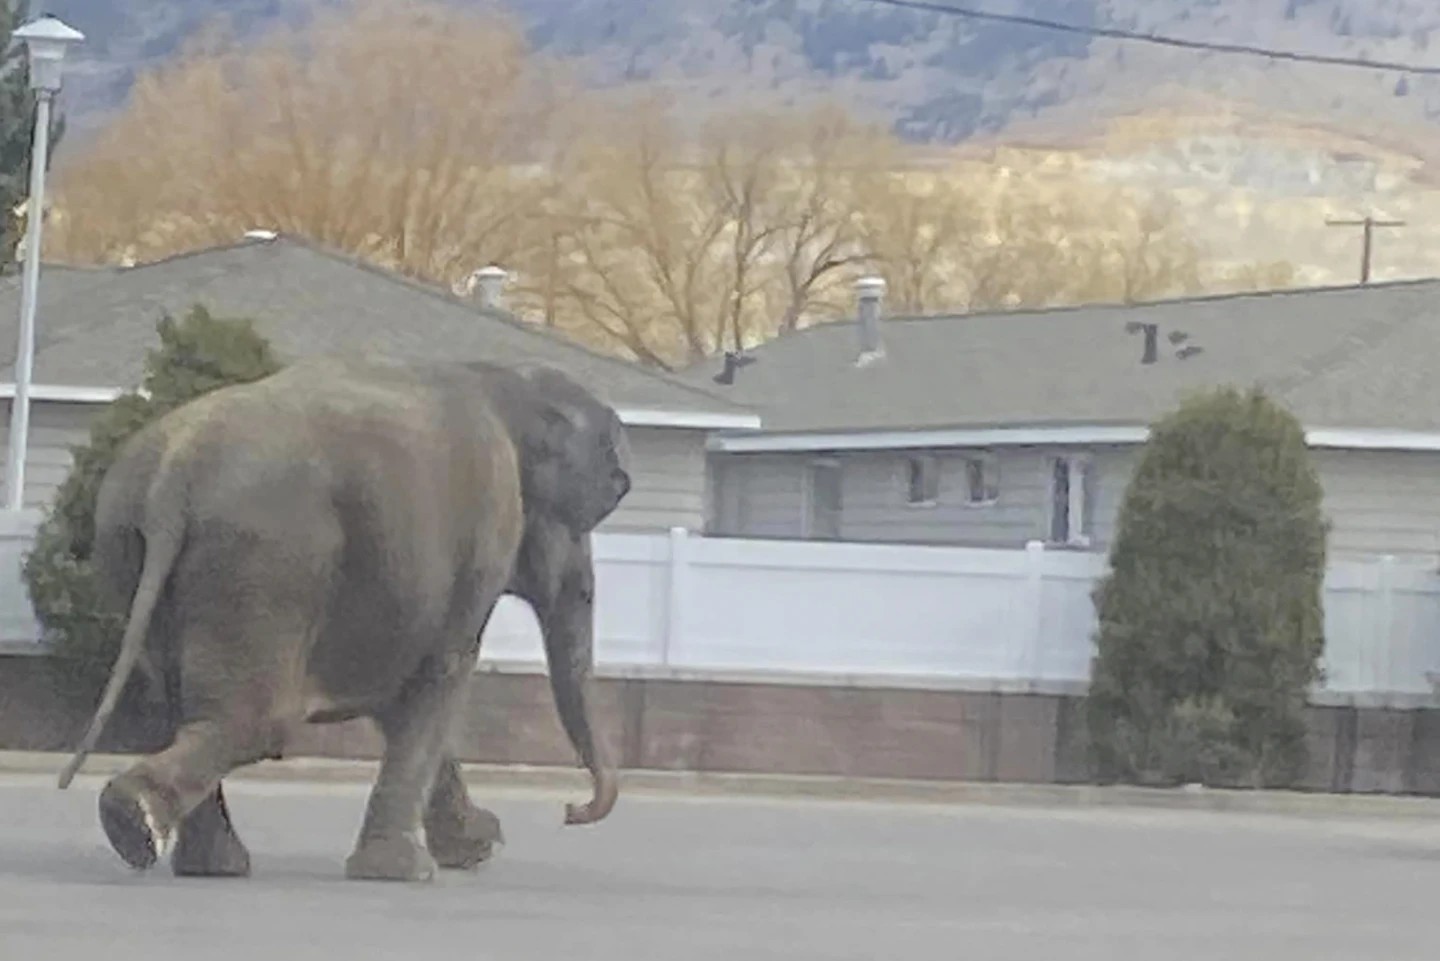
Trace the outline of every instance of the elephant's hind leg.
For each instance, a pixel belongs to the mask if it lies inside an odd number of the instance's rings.
[[[346,877],[352,879],[420,881],[433,879],[438,866],[421,841],[422,813],[442,755],[448,714],[459,686],[459,671],[442,677],[422,676],[412,679],[399,700],[376,718],[386,742],[380,769],[369,798],[360,835],[346,865]]]
[[[505,843],[499,820],[493,813],[472,803],[460,774],[459,765],[453,756],[447,755],[441,762],[424,820],[427,847],[441,868],[472,869],[491,858]]]
[[[286,733],[298,715],[298,700],[281,652],[272,645],[255,645],[245,633],[252,630],[265,638],[295,638],[294,646],[301,646],[306,626],[273,615],[266,623],[230,629],[193,628],[184,634],[183,695],[185,717],[169,747],[136,763],[105,786],[100,802],[102,824],[115,850],[132,868],[149,868],[179,840],[184,844],[175,864],[178,873],[237,874],[248,858],[229,824],[219,787],[221,779],[237,768],[281,754]]]
[[[116,852],[134,868],[150,868],[190,825],[198,828],[175,867],[239,869],[243,850],[228,823],[219,791],[220,780],[237,768],[282,754],[286,735],[300,719],[305,656],[325,619],[324,594],[332,578],[341,534],[322,512],[307,520],[298,514],[308,508],[298,501],[277,505],[259,524],[210,523],[188,546],[171,573],[166,634],[173,639],[178,669],[179,723],[173,742],[164,750],[144,758],[107,784],[101,796],[101,821]]]
[[[221,785],[217,784],[215,791],[187,815],[180,825],[178,839],[172,859],[172,870],[177,876],[206,877],[247,877],[250,873],[250,855],[238,836],[231,821]]]
[[[143,759],[105,785],[100,798],[101,823],[115,851],[134,869],[150,868],[171,849],[192,813],[199,825],[214,829],[228,824],[228,817],[214,818],[224,814],[218,795],[219,781],[233,769],[274,755],[274,740],[281,735],[280,724],[192,722],[181,728],[171,746],[158,754]]]

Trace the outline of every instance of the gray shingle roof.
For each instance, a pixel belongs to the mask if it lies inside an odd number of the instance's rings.
[[[491,359],[503,362],[538,361],[560,366],[620,407],[706,415],[749,415],[750,411],[705,389],[587,349],[558,335],[430,286],[292,238],[283,237],[209,249],[129,268],[70,268],[46,265],[41,275],[33,382],[56,386],[132,387],[141,380],[145,353],[156,344],[155,324],[165,309],[178,316],[200,301],[218,315],[251,316],[284,359],[340,350],[360,350],[420,359]],[[0,378],[12,382],[20,299],[18,275],[0,281]]]
[[[755,362],[738,370],[733,386],[716,385],[711,379],[721,366],[719,358],[686,370],[681,376],[760,410],[766,431],[817,431],[1051,424],[1145,424],[1167,410],[1188,390],[1225,383],[1265,386],[1309,427],[1440,430],[1440,279],[1396,283],[1186,299],[1131,306],[1095,306],[1037,311],[887,319],[882,328],[887,357],[870,367],[857,367],[858,332],[853,321],[827,324],[785,336],[753,350]],[[1130,320],[1159,324],[1159,362],[1141,365],[1143,335],[1125,332]],[[1184,331],[1204,351],[1180,361],[1168,338],[1171,331]]]

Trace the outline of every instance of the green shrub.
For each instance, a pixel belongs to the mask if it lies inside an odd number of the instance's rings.
[[[1195,396],[1154,425],[1122,504],[1110,557],[1111,570],[1093,592],[1098,616],[1097,650],[1085,712],[1095,774],[1103,781],[1278,786],[1294,782],[1307,765],[1304,716],[1309,688],[1319,677],[1323,643],[1323,592],[1328,526],[1321,509],[1322,490],[1297,419],[1260,392],[1225,388]]]
[[[124,393],[92,421],[88,443],[72,448],[74,464],[49,507],[24,562],[23,576],[46,642],[51,645],[55,681],[62,696],[93,700],[104,686],[116,656],[125,618],[124,613],[105,610],[90,563],[96,499],[103,476],[126,440],[156,418],[198,396],[225,385],[255,380],[278,370],[280,366],[265,339],[255,332],[251,320],[213,317],[203,306],[195,305],[180,322],[165,314],[157,325],[160,345],[147,354],[142,390]]]

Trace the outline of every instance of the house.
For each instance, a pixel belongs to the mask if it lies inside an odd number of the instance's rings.
[[[1131,306],[1109,305],[949,316],[883,317],[883,282],[858,283],[857,319],[804,329],[732,358],[689,369],[682,375],[760,413],[761,431],[720,431],[710,440],[710,535],[762,538],[799,538],[1009,547],[1032,541],[1105,552],[1113,536],[1117,512],[1149,424],[1193,389],[1225,384],[1261,385],[1301,419],[1323,484],[1332,556],[1387,554],[1433,564],[1440,543],[1440,279],[1370,285],[1189,298]]]
[[[607,523],[608,529],[700,529],[703,519],[705,439],[710,429],[758,427],[758,419],[741,405],[622,360],[594,353],[563,337],[478,302],[293,238],[256,233],[237,243],[131,267],[79,269],[47,265],[40,286],[24,503],[30,509],[45,506],[70,469],[70,447],[86,440],[90,419],[117,393],[140,384],[145,354],[157,344],[155,325],[165,310],[179,317],[198,301],[218,315],[251,316],[284,360],[342,349],[365,349],[393,356],[546,362],[565,370],[616,405],[630,437],[636,474],[631,494]],[[7,278],[0,287],[0,351],[7,432],[20,301],[19,278]]]

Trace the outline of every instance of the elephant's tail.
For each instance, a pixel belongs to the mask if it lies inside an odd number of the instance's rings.
[[[66,789],[90,752],[113,712],[130,675],[141,658],[154,611],[180,550],[183,534],[183,524],[159,524],[154,536],[147,539],[141,574],[131,605],[119,652],[103,697],[90,726],[75,754],[60,775],[59,788]]]

